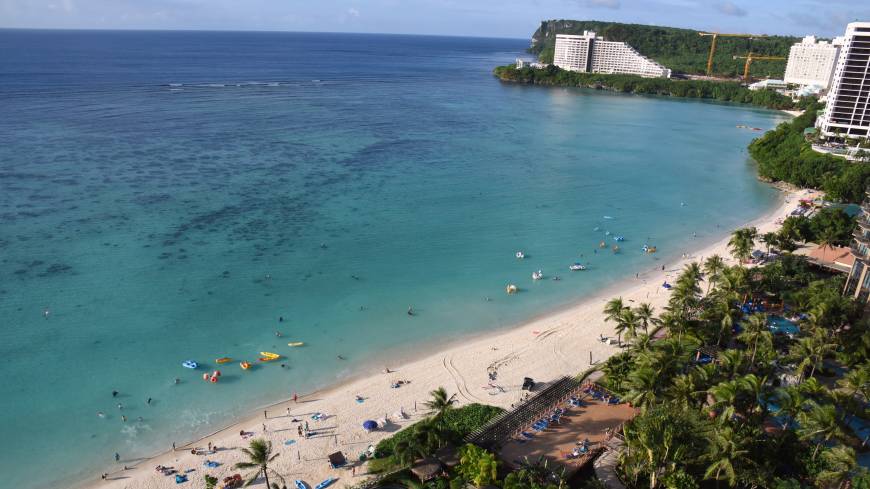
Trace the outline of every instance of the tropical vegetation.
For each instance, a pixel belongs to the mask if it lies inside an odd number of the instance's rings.
[[[527,84],[588,88],[626,93],[702,99],[749,104],[772,109],[790,109],[796,107],[792,99],[771,90],[749,90],[737,82],[696,80],[684,80],[660,78],[645,78],[633,75],[573,72],[561,69],[553,65],[543,68],[528,68],[516,69],[515,65],[507,65],[494,68],[494,75],[503,81]]]
[[[667,307],[650,322],[656,326],[655,341],[640,333],[630,308],[617,298],[605,304],[604,312],[626,339],[626,349],[603,363],[601,383],[641,410],[638,416],[624,425],[625,446],[617,469],[628,488],[772,487],[779,488],[817,487],[821,488],[870,487],[870,473],[857,465],[856,452],[862,450],[864,441],[856,429],[868,419],[867,403],[870,392],[870,333],[860,305],[841,295],[843,277],[830,277],[811,268],[803,258],[787,254],[765,267],[726,266],[719,256],[687,265],[676,280]],[[785,315],[800,315],[799,334],[790,336],[769,327],[768,313],[758,309],[759,304]],[[759,238],[752,228],[735,231],[730,244],[735,255],[743,257]]]
[[[275,483],[270,483],[270,475],[284,483],[284,478],[278,473],[269,467],[269,464],[281,454],[272,452],[272,442],[261,439],[255,439],[250,442],[249,447],[240,449],[247,456],[247,461],[239,462],[234,465],[235,469],[253,469],[246,478],[245,486],[250,486],[262,476],[268,489],[277,489],[279,486]]]
[[[758,164],[758,172],[761,177],[774,181],[783,181],[800,187],[820,189],[824,191],[829,199],[846,202],[861,202],[870,183],[870,165],[854,163],[842,158],[814,151],[809,140],[804,135],[805,130],[814,127],[816,119],[823,106],[814,99],[808,99],[804,113],[788,122],[782,123],[775,129],[754,140],[749,146],[749,153]]]

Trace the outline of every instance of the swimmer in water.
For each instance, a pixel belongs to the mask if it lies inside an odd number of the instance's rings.
[[[47,320],[50,314],[50,310],[47,308],[45,308],[43,312],[44,318]]]
[[[341,355],[337,355],[337,359],[342,360],[346,360],[344,359],[346,358]]]
[[[407,313],[409,316],[413,316],[414,314],[414,312],[412,306],[409,306],[407,312]]]
[[[282,336],[281,332],[276,330],[275,334],[277,338]]]
[[[283,322],[284,320],[283,316],[279,316],[279,322]]]
[[[103,412],[99,411],[98,410],[97,415],[100,418],[105,418],[105,414]]]

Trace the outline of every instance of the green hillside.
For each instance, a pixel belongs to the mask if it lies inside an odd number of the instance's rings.
[[[703,37],[695,30],[668,27],[595,21],[550,20],[543,21],[533,36],[529,51],[538,55],[543,62],[552,62],[556,34],[582,34],[584,30],[591,30],[608,40],[626,42],[642,54],[672,69],[675,73],[704,74],[711,41],[711,37]],[[743,72],[744,60],[733,60],[734,55],[744,55],[751,50],[756,54],[787,57],[791,45],[801,40],[797,37],[779,36],[748,39],[722,37],[718,39],[713,68],[714,74],[725,76],[740,76]],[[754,77],[782,78],[785,68],[785,61],[754,61],[751,72]]]

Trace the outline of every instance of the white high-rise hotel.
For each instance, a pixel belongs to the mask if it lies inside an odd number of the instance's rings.
[[[627,44],[622,42],[607,41],[596,37],[595,32],[585,31],[583,35],[570,35],[560,34],[556,35],[555,51],[553,64],[560,68],[571,71],[616,74],[631,74],[646,77],[659,77],[670,78],[671,70],[641,55]]]
[[[801,42],[795,44],[791,47],[786,68],[784,80],[787,83],[808,86],[817,86],[823,89],[828,89],[830,85],[838,58],[843,40],[842,38],[835,38],[831,43],[816,40],[815,36],[806,36]]]
[[[848,24],[835,70],[824,113],[816,122],[823,136],[867,137],[870,132],[870,22],[857,22]]]

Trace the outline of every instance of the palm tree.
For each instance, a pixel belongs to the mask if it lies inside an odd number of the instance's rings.
[[[604,309],[605,317],[605,322],[611,321],[616,322],[615,332],[618,334],[618,342],[621,344],[622,333],[628,328],[622,322],[622,317],[623,313],[628,307],[624,305],[624,303],[621,297],[611,299],[607,302]]]
[[[843,440],[846,436],[846,431],[842,428],[835,405],[829,404],[819,404],[814,401],[809,401],[808,404],[811,408],[807,411],[802,411],[799,416],[799,421],[798,434],[801,439],[806,440],[816,440],[816,446],[814,450],[812,458],[815,459],[819,449],[822,445],[834,438]]]
[[[428,414],[431,415],[440,422],[443,418],[447,411],[451,410],[456,399],[456,393],[449,397],[446,390],[444,387],[440,387],[430,392],[432,399],[423,403],[424,407],[428,408]]]
[[[234,467],[237,469],[256,469],[249,476],[244,486],[251,486],[261,475],[265,478],[266,488],[277,488],[277,484],[270,485],[269,478],[270,473],[283,482],[284,478],[279,474],[267,466],[281,453],[272,453],[272,446],[271,442],[261,439],[254,439],[250,443],[248,448],[242,448],[241,450],[247,457],[249,461],[236,463]]]
[[[792,357],[799,360],[797,369],[800,373],[799,378],[803,380],[806,369],[810,368],[809,378],[812,378],[817,368],[823,364],[825,358],[832,354],[836,348],[836,344],[830,340],[825,330],[821,328],[817,328],[812,336],[807,338],[802,338],[792,345],[790,351]]]
[[[777,244],[778,240],[778,235],[773,232],[766,232],[761,237],[761,241],[766,245],[767,249],[767,254],[770,254],[771,247]]]
[[[799,390],[793,387],[779,388],[775,395],[776,403],[778,407],[775,411],[775,415],[785,417],[785,421],[783,424],[783,431],[788,430],[793,420],[797,419],[798,415],[804,410],[806,399]]]
[[[612,321],[617,322],[621,314],[626,307],[621,297],[617,297],[612,299],[607,302],[604,309],[605,317],[605,321]]]
[[[825,469],[820,472],[816,477],[816,482],[818,487],[823,487],[840,488],[849,480],[851,473],[856,467],[856,461],[855,452],[852,448],[842,445],[838,445],[829,449],[822,453],[822,458],[825,463]]]
[[[870,398],[870,369],[868,364],[852,367],[837,383],[842,391],[851,396],[855,396],[860,401],[866,403]]]
[[[734,487],[737,482],[737,472],[734,466],[748,460],[747,456],[749,452],[745,446],[745,441],[729,427],[724,426],[714,432],[709,452],[705,457],[710,463],[704,475],[705,479],[727,480],[729,486]]]
[[[703,270],[708,279],[706,295],[708,294],[712,284],[716,284],[726,268],[724,261],[720,256],[714,254],[706,259],[704,263]]]
[[[707,392],[713,397],[714,403],[710,406],[715,410],[720,411],[719,415],[722,420],[729,420],[737,413],[737,403],[742,393],[742,387],[738,380],[726,380],[710,388]]]
[[[731,249],[734,256],[743,262],[750,257],[755,238],[757,237],[757,229],[754,227],[737,229],[733,232],[728,244]]]
[[[660,385],[660,379],[658,374],[654,369],[647,366],[639,366],[630,373],[627,380],[627,392],[625,399],[633,405],[644,411],[656,403],[657,398],[657,390]]]
[[[654,308],[648,303],[641,303],[638,307],[634,309],[634,312],[639,319],[643,328],[645,334],[649,334],[649,326],[652,324],[657,324],[658,320],[654,316]]]
[[[641,324],[641,318],[636,314],[634,309],[627,308],[622,311],[618,320],[617,329],[621,335],[624,330],[627,342],[636,337],[638,328]]]
[[[766,320],[766,315],[762,313],[757,313],[750,316],[745,323],[745,330],[737,337],[742,341],[752,344],[752,352],[748,367],[753,368],[760,339],[766,343],[772,342],[772,336],[767,327]]]

